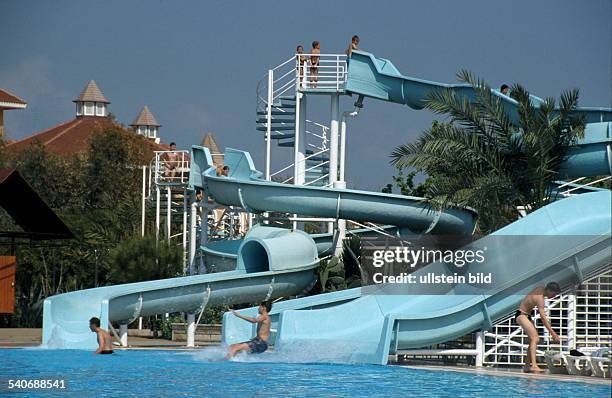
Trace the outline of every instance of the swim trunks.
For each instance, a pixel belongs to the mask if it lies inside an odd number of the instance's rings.
[[[249,348],[251,353],[262,353],[267,350],[268,346],[268,343],[258,337],[256,337],[245,343],[247,344]]]
[[[524,315],[529,319],[527,320],[532,321],[531,315],[529,314],[524,313],[520,310],[517,310],[514,317],[515,322],[520,315]]]
[[[104,350],[99,353],[101,354],[112,354],[115,352],[112,350]]]

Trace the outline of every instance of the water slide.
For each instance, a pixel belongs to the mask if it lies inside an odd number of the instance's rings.
[[[366,97],[409,106],[413,109],[422,109],[429,94],[433,91],[451,89],[459,96],[472,100],[476,97],[473,87],[468,84],[449,84],[430,81],[402,75],[399,71],[389,60],[376,57],[370,53],[359,51],[353,51],[348,67],[348,76],[345,88],[346,92]],[[585,116],[587,124],[584,138],[578,141],[575,146],[570,149],[568,156],[560,172],[567,177],[576,177],[602,175],[610,175],[612,171],[612,109],[603,107],[579,107],[576,112]],[[517,120],[517,102],[509,96],[503,94],[496,90],[492,90],[492,94],[498,97],[512,120]],[[545,102],[541,98],[532,95],[531,100],[535,105]]]
[[[253,302],[305,293],[316,280],[315,271],[319,264],[319,251],[326,251],[331,245],[331,236],[324,234],[312,237],[302,232],[264,226],[255,226],[242,241],[221,241],[203,248],[210,261],[223,262],[227,271],[201,275],[96,288],[62,294],[47,298],[44,303],[43,320],[43,345],[70,348],[93,348],[96,344],[95,337],[88,329],[87,320],[93,316],[99,317],[104,325],[114,321],[129,323],[138,317],[170,312],[198,312],[207,305],[214,305]],[[442,233],[469,234],[473,231],[476,215],[474,211],[467,209],[434,210],[421,203],[421,199],[397,195],[346,190],[333,190],[311,187],[299,187],[262,180],[248,152],[226,149],[224,161],[231,169],[229,177],[218,177],[208,149],[194,146],[190,186],[201,188],[219,204],[240,206],[253,212],[274,211],[326,217],[336,217],[394,225],[384,229],[400,231],[397,226],[410,230],[402,233]]]
[[[305,234],[269,227],[258,226],[252,229],[243,241],[228,241],[212,244],[204,249],[208,256],[226,260],[234,269],[225,272],[91,289],[54,296],[44,301],[43,345],[73,348],[90,348],[95,346],[95,338],[87,329],[86,319],[98,315],[104,324],[111,321],[129,322],[139,316],[178,311],[196,312],[208,305],[240,303],[299,294],[309,288],[313,282],[318,261],[318,252],[329,246],[329,236],[314,237],[320,242]],[[262,180],[247,152],[227,149],[224,160],[231,170],[229,177],[216,177],[209,152],[205,148],[193,147],[190,186],[203,188],[207,194],[220,204],[239,206],[253,212],[276,211],[323,217],[350,219],[399,226],[411,233],[470,234],[474,227],[475,213],[469,209],[451,209],[436,211],[425,206],[419,198],[344,189],[328,189],[280,184]],[[275,306],[275,340],[279,348],[295,346],[292,342],[302,342],[304,335],[297,333],[309,328],[300,326],[298,314],[322,314],[316,311],[341,311],[342,316],[354,316],[353,301],[381,309],[379,315],[372,311],[371,323],[365,321],[364,327],[330,328],[337,340],[323,333],[322,338],[327,341],[362,341],[365,346],[351,357],[355,360],[380,363],[386,344],[380,343],[380,337],[389,338],[377,325],[384,313],[383,325],[396,324],[395,319],[406,314],[391,309],[403,310],[394,297],[373,302],[371,297],[363,296],[360,288],[288,301]],[[584,166],[593,173],[609,163],[610,124],[604,123],[594,130],[593,146],[585,140],[585,149],[579,145],[571,150],[576,157],[570,170]],[[254,332],[226,316],[224,324],[224,340],[231,343]],[[471,311],[483,305],[479,294],[474,300],[462,305]],[[608,192],[590,194],[598,204]],[[443,335],[426,341],[430,343],[450,336],[452,331],[445,331]],[[387,346],[403,347],[403,340],[398,337]],[[372,355],[371,342],[378,341],[376,352]],[[317,320],[325,324],[330,319],[323,316]],[[589,271],[593,266],[585,265],[580,271]],[[543,272],[555,268],[549,264]],[[442,302],[440,308],[447,306],[449,302]],[[351,61],[351,69],[359,64]],[[571,153],[566,163],[573,161]],[[342,352],[335,355],[340,361]],[[457,298],[446,298],[454,303]],[[607,141],[600,139],[606,133]],[[355,93],[367,95],[354,89]],[[600,231],[593,231],[597,237]]]
[[[309,358],[303,353],[317,353],[311,357],[318,361],[386,363],[389,354],[401,349],[418,348],[455,339],[475,330],[491,328],[494,321],[505,316],[516,308],[525,294],[545,281],[555,280],[567,287],[610,264],[611,243],[610,239],[611,201],[610,191],[581,189],[578,192],[590,192],[555,202],[474,243],[475,247],[496,248],[485,263],[472,265],[462,270],[465,274],[493,271],[496,281],[485,290],[469,284],[455,284],[434,292],[422,285],[410,288],[386,285],[374,289],[353,289],[276,303],[272,311],[273,333],[271,337],[276,349],[288,357]],[[388,60],[379,59],[368,53],[354,52],[350,61],[346,91],[371,98],[408,105],[415,109],[422,109],[428,92],[441,89],[451,89],[469,99],[475,96],[470,85],[452,85],[433,82],[403,76]],[[612,110],[608,108],[580,108],[588,123],[585,136],[570,149],[561,171],[567,177],[602,175],[610,175],[612,171]],[[223,341],[229,344],[252,337],[255,329],[226,314],[223,323]],[[428,273],[447,274],[457,271],[442,263],[434,263],[416,272],[417,277]],[[507,111],[516,119],[516,101],[498,92],[493,92],[502,100]],[[542,99],[532,96],[532,101],[537,104]],[[253,313],[254,309],[246,309],[245,314]]]
[[[61,294],[47,298],[44,303],[43,318],[43,345],[56,348],[80,348],[87,349],[96,347],[96,337],[88,328],[88,319],[96,315],[104,326],[113,320],[128,324],[138,317],[170,312],[199,312],[207,306],[224,305],[235,303],[256,302],[261,300],[300,294],[311,288],[319,262],[315,243],[306,233],[271,227],[257,226],[251,229],[237,250],[233,270],[224,272],[95,288]]]

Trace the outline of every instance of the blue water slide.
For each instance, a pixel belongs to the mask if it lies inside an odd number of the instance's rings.
[[[524,295],[536,287],[554,280],[566,287],[579,283],[585,276],[599,271],[610,265],[611,243],[610,227],[612,217],[610,205],[612,199],[609,190],[573,196],[553,203],[474,243],[472,249],[487,247],[486,261],[481,264],[473,263],[458,271],[466,275],[491,272],[495,282],[485,289],[470,283],[441,284],[432,291],[432,286],[422,284],[410,285],[384,285],[350,290],[278,303],[273,310],[273,341],[277,350],[287,357],[304,357],[302,353],[315,351],[321,354],[316,359],[337,362],[361,362],[385,364],[389,355],[401,349],[417,348],[452,340],[473,331],[490,328],[494,322],[516,309]],[[225,315],[223,337],[228,344],[250,336],[254,331]],[[451,275],[459,270],[444,263],[433,263],[415,272],[416,277],[430,273],[437,275]]]
[[[425,102],[431,92],[439,90],[452,90],[459,96],[472,100],[476,97],[473,87],[468,84],[448,84],[420,79],[403,75],[389,60],[375,57],[372,53],[353,51],[348,68],[348,77],[345,87],[345,91],[367,97],[399,104],[404,104],[414,109],[421,109],[425,106]],[[612,108],[600,107],[579,107],[576,112],[583,115],[588,123],[584,138],[579,140],[574,147],[570,148],[567,158],[563,167],[560,171],[562,175],[568,178],[601,175],[610,175],[612,171]],[[506,111],[515,122],[518,118],[517,109],[517,102],[509,96],[503,94],[496,90],[492,90],[492,94],[499,98]],[[532,103],[537,105],[543,102],[541,98],[531,95]]]
[[[311,216],[346,219],[393,225],[407,228],[414,233],[471,234],[475,226],[476,213],[471,209],[453,208],[438,211],[423,203],[423,198],[347,189],[331,189],[318,187],[290,185],[263,180],[261,172],[255,169],[249,152],[226,148],[224,156],[224,164],[230,168],[229,176],[217,176],[208,148],[192,146],[192,154],[194,161],[199,163],[195,170],[200,170],[200,175],[190,174],[190,184],[193,189],[201,188],[219,204],[237,206],[256,213],[271,211],[283,212]]]
[[[250,230],[245,239],[240,242],[232,270],[224,272],[102,287],[66,293],[47,298],[44,303],[43,320],[43,345],[58,348],[81,348],[88,349],[96,347],[96,336],[88,330],[88,320],[94,316],[100,318],[104,326],[113,321],[129,323],[138,317],[170,312],[198,312],[208,305],[228,305],[234,303],[256,302],[261,300],[303,294],[312,287],[319,261],[315,241],[305,233],[272,227],[256,226]]]
[[[430,288],[390,285],[353,289],[276,303],[272,310],[272,341],[285,358],[304,358],[304,352],[316,352],[318,361],[386,363],[388,355],[402,349],[417,348],[454,339],[476,330],[490,328],[496,320],[515,310],[526,293],[548,281],[555,280],[567,287],[580,282],[585,276],[599,271],[610,264],[611,245],[610,228],[612,217],[610,191],[580,187],[561,182],[555,185],[582,194],[555,202],[474,243],[475,247],[496,248],[483,264],[469,265],[463,272],[493,272],[497,281],[484,291],[470,284],[456,283],[433,293]],[[429,92],[449,88],[467,99],[474,99],[473,87],[465,84],[445,84],[403,76],[390,61],[362,52],[354,52],[350,61],[346,92],[405,105],[421,110]],[[577,111],[585,116],[587,124],[584,138],[571,147],[561,169],[561,176],[574,177],[612,174],[612,112],[610,108],[581,107]],[[229,314],[224,315],[223,342],[232,343],[252,337],[255,330]],[[452,271],[445,263],[434,263],[416,272],[416,277],[426,274],[447,275]],[[516,101],[494,90],[513,120],[517,120]],[[536,106],[544,100],[532,95],[532,101]],[[254,314],[255,308],[242,310],[246,314]]]

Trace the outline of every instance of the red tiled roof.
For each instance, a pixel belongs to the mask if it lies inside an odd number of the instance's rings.
[[[128,134],[136,134],[115,123],[107,117],[82,116],[38,133],[26,138],[6,145],[7,153],[12,154],[20,152],[32,145],[37,140],[50,152],[59,155],[70,155],[88,151],[92,135],[97,130],[101,130],[112,127],[120,127]],[[150,140],[146,140],[152,151],[168,150],[168,146],[164,144],[157,144]]]
[[[16,103],[17,104],[23,105],[27,105],[26,101],[20,98],[6,90],[0,88],[0,102]]]

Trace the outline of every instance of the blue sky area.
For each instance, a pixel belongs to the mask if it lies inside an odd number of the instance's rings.
[[[612,106],[612,3],[608,0],[570,1],[368,1],[208,1],[1,1],[0,6],[0,35],[4,38],[0,60],[0,85],[29,101],[27,110],[6,112],[5,121],[9,140],[21,138],[75,117],[73,100],[89,79],[95,79],[111,103],[109,110],[128,125],[146,103],[163,126],[160,134],[165,142],[176,141],[181,149],[200,142],[204,133],[213,131],[221,145],[250,150],[258,167],[263,169],[264,137],[254,129],[255,84],[267,69],[290,57],[298,42],[308,48],[311,40],[320,40],[323,52],[342,52],[353,34],[361,36],[361,48],[392,61],[403,74],[443,82],[453,82],[457,71],[466,67],[495,86],[518,81],[539,96],[557,96],[564,89],[579,87],[581,91],[581,106]],[[349,186],[377,190],[391,179],[394,169],[389,164],[389,154],[395,146],[412,140],[435,119],[431,113],[366,99],[364,111],[349,127],[347,174]],[[311,118],[324,122],[329,118],[328,103],[313,101]],[[342,110],[350,109],[352,101],[348,97],[342,101]],[[280,154],[274,163],[280,168],[286,155]],[[290,149],[277,150],[288,155]]]

